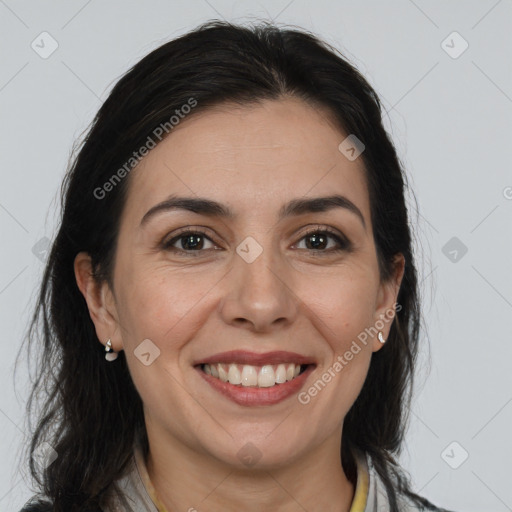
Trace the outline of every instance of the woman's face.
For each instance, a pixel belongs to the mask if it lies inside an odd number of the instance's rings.
[[[150,442],[169,442],[230,465],[243,466],[251,455],[263,467],[289,463],[328,441],[339,447],[343,420],[362,388],[373,352],[383,347],[372,329],[376,323],[387,339],[403,267],[398,266],[395,279],[381,284],[373,237],[368,193],[362,159],[349,160],[337,147],[347,137],[326,120],[326,114],[294,98],[242,108],[226,105],[187,117],[131,171],[129,189],[120,227],[113,279],[113,294],[104,287],[105,316],[94,318],[99,339],[111,339],[115,351],[124,349],[133,381],[142,399]],[[248,351],[249,359],[232,355],[220,356],[230,380],[241,378],[249,385],[267,362],[281,377],[293,374],[289,364],[300,358],[281,354],[252,361],[249,357],[275,351],[297,353],[310,363],[306,372],[295,379],[271,386],[261,379],[262,387],[234,385],[205,374],[198,364],[226,351]],[[164,207],[170,199],[187,198],[218,203],[220,208],[206,211]],[[331,203],[311,200],[336,196],[343,198]],[[219,215],[220,209],[231,211],[232,216]],[[240,363],[230,373],[229,363]],[[244,370],[243,363],[255,363]]]

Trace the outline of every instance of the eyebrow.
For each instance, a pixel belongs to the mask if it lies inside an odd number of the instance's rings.
[[[229,207],[213,200],[205,198],[170,196],[164,201],[150,208],[143,217],[140,224],[141,228],[149,219],[159,213],[172,210],[184,210],[211,217],[215,217],[229,219],[233,219],[237,216]],[[311,198],[299,198],[291,200],[280,208],[277,219],[281,220],[287,217],[310,213],[325,212],[329,211],[335,208],[342,208],[351,212],[357,216],[366,230],[366,225],[364,217],[360,210],[354,203],[344,196],[340,195],[331,195],[331,196]]]

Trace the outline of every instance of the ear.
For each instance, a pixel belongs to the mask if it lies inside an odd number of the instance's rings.
[[[97,337],[104,346],[110,337],[112,346],[113,351],[118,351],[122,349],[122,341],[119,336],[117,314],[114,297],[109,285],[106,281],[99,283],[93,275],[91,261],[89,254],[81,251],[75,258],[74,263],[74,269],[76,281],[79,288],[87,303],[90,316],[95,326]]]
[[[395,307],[405,269],[405,257],[400,253],[395,256],[393,265],[393,270],[392,274],[388,280],[380,283],[379,288],[375,314],[373,325],[377,331],[382,331],[383,339],[387,340],[389,335],[396,311],[401,309],[400,304]],[[373,351],[375,352],[381,349],[384,345],[375,334],[373,342]]]

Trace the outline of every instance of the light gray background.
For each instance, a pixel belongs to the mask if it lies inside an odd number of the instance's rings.
[[[28,389],[26,361],[22,360],[15,391],[13,384],[13,367],[44,261],[31,250],[38,241],[54,234],[57,194],[73,142],[86,127],[120,75],[152,49],[213,17],[244,22],[257,16],[310,29],[346,53],[376,89],[389,113],[385,120],[418,198],[419,214],[412,210],[416,233],[425,321],[431,348],[432,371],[427,374],[427,352],[420,357],[418,384],[405,450],[399,461],[411,473],[416,490],[438,504],[458,511],[499,512],[512,510],[512,377],[509,364],[512,358],[512,271],[512,176],[511,167],[512,103],[511,38],[512,4],[511,0],[451,1],[398,0],[393,2],[316,0],[232,1],[224,0],[162,1],[78,1],[28,2],[0,0],[1,67],[0,72],[1,145],[0,216],[1,237],[0,314],[3,335],[0,376],[3,392],[0,398],[0,510],[17,511],[32,494],[25,468],[18,468],[21,445],[27,441],[23,407]],[[58,50],[44,60],[30,46],[46,30],[58,43]],[[451,58],[441,43],[456,30],[470,46],[457,58]],[[466,255],[454,247],[442,248],[454,236],[468,248]],[[462,41],[449,37],[447,43],[453,56],[462,46]],[[457,470],[449,466],[461,461],[464,449],[470,456]]]

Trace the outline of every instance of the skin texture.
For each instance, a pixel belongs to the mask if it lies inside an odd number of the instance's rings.
[[[131,173],[129,191],[122,217],[114,269],[113,290],[91,278],[89,255],[80,252],[75,261],[76,280],[86,300],[101,343],[111,338],[114,351],[125,350],[130,372],[143,402],[150,449],[147,464],[150,477],[167,510],[254,511],[349,511],[355,488],[343,472],[339,457],[344,418],[362,388],[373,352],[384,346],[371,336],[365,346],[308,404],[301,404],[295,395],[273,406],[243,407],[230,401],[206,384],[191,363],[225,350],[242,349],[257,352],[288,350],[316,358],[317,366],[301,390],[307,390],[351,345],[360,333],[394,309],[403,273],[403,258],[398,257],[394,279],[381,283],[372,231],[369,200],[362,160],[349,161],[337,148],[346,135],[328,121],[326,113],[292,97],[245,107],[225,105],[193,115],[181,122]],[[180,210],[160,212],[141,226],[143,214],[170,195],[208,197],[232,208],[236,219],[219,219]],[[336,193],[348,197],[362,212],[366,226],[349,209],[339,208],[277,220],[279,207],[294,198],[329,196]],[[317,250],[306,232],[312,227],[331,228],[351,241],[352,251],[330,252],[339,245],[333,237]],[[174,241],[175,253],[158,245],[177,236],[179,228],[202,228],[207,232],[198,248],[183,252],[189,238]],[[236,253],[236,247],[248,236],[252,236],[264,250],[250,265]],[[144,339],[149,339],[160,349],[160,355],[146,367],[133,352]],[[257,465],[248,468],[236,454],[250,441],[262,455]],[[386,340],[392,322],[387,320],[382,331]]]

